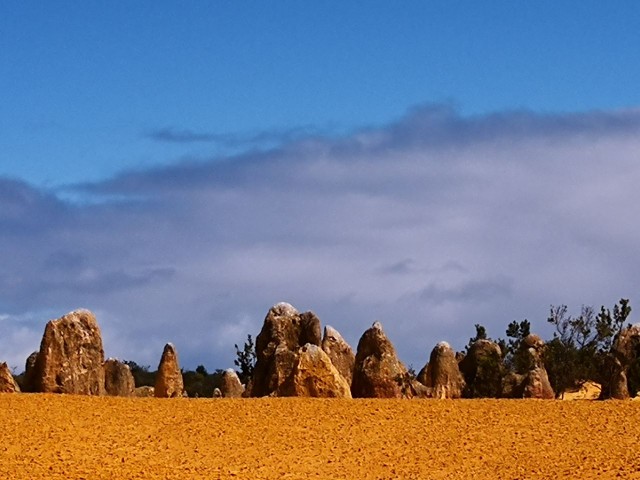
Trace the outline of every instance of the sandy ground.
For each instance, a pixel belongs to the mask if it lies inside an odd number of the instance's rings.
[[[571,391],[566,391],[564,395],[563,400],[596,400],[599,398],[601,391],[601,386],[594,382],[587,382],[577,390]]]
[[[575,402],[516,400],[410,400],[226,399],[131,399],[29,394],[0,394],[0,479],[187,479],[191,478],[298,479],[439,479],[640,478],[640,402]]]

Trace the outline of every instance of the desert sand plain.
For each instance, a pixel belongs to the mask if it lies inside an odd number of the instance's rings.
[[[301,398],[245,399],[178,399],[126,398],[36,394],[0,394],[0,479],[187,479],[191,478],[298,479],[423,479],[640,478],[640,402],[622,401],[458,400],[332,400]]]

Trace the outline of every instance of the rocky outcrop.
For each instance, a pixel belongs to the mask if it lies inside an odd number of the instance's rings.
[[[612,347],[611,351],[607,356],[605,364],[605,370],[603,374],[602,390],[600,396],[603,399],[626,399],[630,398],[627,380],[628,371],[640,352],[640,324],[636,324],[622,330],[615,340]]]
[[[110,358],[104,363],[105,385],[105,392],[107,395],[114,396],[130,397],[134,395],[135,387],[134,377],[128,365],[125,364],[116,359]]]
[[[461,397],[464,386],[464,380],[460,372],[456,358],[456,354],[447,342],[439,342],[432,351],[428,362],[418,375],[417,380],[431,390],[431,397],[441,399],[453,399]]]
[[[171,398],[182,397],[184,389],[182,375],[179,364],[177,352],[174,346],[170,343],[165,345],[156,376],[154,391],[155,398]]]
[[[0,363],[0,393],[15,393],[20,392],[20,389],[11,372],[11,371],[6,363]]]
[[[526,384],[526,376],[524,375],[513,372],[509,372],[502,378],[500,398],[524,398],[524,388]]]
[[[522,389],[524,398],[547,399],[554,399],[555,395],[548,378],[548,375],[543,362],[544,342],[538,335],[530,334],[522,340],[520,347],[522,351],[524,358],[528,358],[527,364],[529,370],[523,373],[525,377]]]
[[[353,398],[400,398],[414,395],[407,370],[397,357],[394,346],[385,334],[380,323],[376,321],[372,327],[365,331],[359,341],[356,354],[353,378],[351,388]]]
[[[222,391],[219,389],[221,388],[215,387],[213,391],[213,398],[222,398],[223,396]]]
[[[222,397],[229,398],[241,398],[244,392],[244,388],[240,381],[238,376],[234,369],[226,369],[223,373],[221,380],[220,391]]]
[[[338,371],[351,386],[355,361],[355,356],[351,347],[343,338],[339,332],[330,326],[325,326],[323,339],[321,344],[322,348]]]
[[[244,386],[244,391],[242,395],[242,398],[249,398],[251,397],[252,387],[253,383],[251,378],[249,378],[247,382]]]
[[[25,363],[25,371],[23,379],[23,391],[28,392],[37,392],[36,372],[35,367],[38,353],[37,351],[30,354]]]
[[[300,320],[301,326],[298,341],[298,345],[302,346],[309,344],[320,346],[322,338],[321,323],[318,317],[311,311],[300,313]]]
[[[555,394],[551,386],[546,370],[543,366],[542,368],[536,368],[530,371],[527,376],[523,391],[523,398],[548,399],[555,399]]]
[[[256,339],[256,363],[251,384],[250,396],[255,397],[277,395],[280,388],[291,376],[298,359],[298,353],[301,347],[308,343],[319,347],[321,343],[320,321],[312,312],[300,313],[288,303],[280,303],[273,306],[267,314],[261,331]]]
[[[134,389],[134,396],[137,397],[153,397],[155,396],[154,391],[154,387],[148,386],[141,386]]]
[[[333,364],[328,355],[319,347],[313,344],[307,344],[299,350],[292,374],[280,387],[278,391],[278,396],[293,396],[327,398],[351,398],[350,385]]]
[[[468,398],[497,398],[501,396],[503,371],[502,364],[502,353],[500,347],[495,342],[485,339],[481,339],[473,343],[466,354],[460,361],[458,365],[466,385],[463,390],[463,397]]]
[[[504,398],[523,398],[546,399],[554,399],[555,395],[549,381],[547,373],[543,362],[544,342],[538,335],[530,334],[521,341],[520,346],[516,354],[516,371],[505,376],[502,383],[502,392],[501,396]]]
[[[34,390],[38,392],[95,395],[104,395],[104,353],[100,329],[93,314],[87,310],[77,310],[57,319],[47,323],[33,370],[33,376]]]

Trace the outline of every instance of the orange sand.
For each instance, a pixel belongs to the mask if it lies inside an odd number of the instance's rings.
[[[192,478],[297,479],[430,479],[633,478],[640,478],[640,402],[569,402],[521,400],[402,400],[234,399],[134,399],[26,394],[0,394],[0,479],[188,479]]]
[[[571,391],[566,391],[564,395],[563,400],[596,400],[599,398],[601,391],[601,385],[594,382],[588,381],[577,390]]]

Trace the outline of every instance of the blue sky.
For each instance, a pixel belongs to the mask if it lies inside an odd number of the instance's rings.
[[[460,349],[479,321],[498,337],[510,320],[528,318],[543,328],[549,303],[610,305],[622,296],[635,297],[631,286],[640,284],[636,247],[640,231],[632,222],[640,178],[639,147],[640,5],[636,2],[357,2],[74,2],[3,2],[0,6],[0,240],[0,359],[18,367],[37,346],[45,321],[80,306],[96,311],[105,334],[107,353],[154,365],[166,341],[174,341],[187,365],[227,368],[233,357],[232,345],[257,332],[269,305],[284,300],[315,311],[353,343],[376,318],[382,321],[405,361],[421,367],[433,345],[444,338]]]
[[[202,157],[229,152],[229,146],[202,142],[189,145],[151,142],[145,134],[164,128],[203,134],[235,134],[244,138],[263,131],[278,132],[302,129],[333,134],[396,120],[413,106],[428,103],[454,103],[465,115],[524,108],[545,113],[631,107],[638,104],[637,80],[640,76],[640,6],[635,2],[616,2],[615,7],[599,2],[404,2],[400,5],[392,2],[192,2],[187,6],[178,2],[4,2],[0,9],[0,89],[4,94],[0,107],[1,173],[46,185],[99,179],[125,169],[169,163],[182,156]]]

